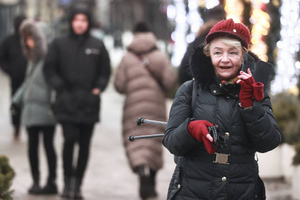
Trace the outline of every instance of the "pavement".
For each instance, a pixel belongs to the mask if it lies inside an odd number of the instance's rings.
[[[108,87],[102,96],[102,100],[101,123],[96,124],[91,146],[90,157],[82,188],[82,192],[86,200],[140,200],[138,193],[138,177],[130,170],[123,145],[121,130],[121,121],[124,96],[118,94],[114,89],[112,83],[112,78]],[[0,71],[0,85],[1,89],[0,98],[0,155],[6,155],[10,160],[10,165],[15,169],[16,175],[11,188],[14,190],[13,199],[18,200],[61,200],[60,195],[29,195],[27,191],[32,184],[32,180],[30,174],[29,163],[27,155],[27,135],[23,126],[20,138],[17,142],[13,137],[13,130],[10,121],[9,112],[10,98],[9,79]],[[164,147],[164,167],[158,172],[156,189],[159,195],[155,200],[162,200],[166,199],[167,190],[175,165],[173,161],[173,156]],[[268,200],[292,200],[291,195],[291,185],[282,181],[266,181],[266,187]],[[54,139],[58,161],[57,170],[57,182],[60,194],[63,187],[62,164],[62,147],[63,141],[61,128],[58,124],[56,131],[55,140]],[[41,184],[44,185],[47,177],[47,170],[45,154],[42,144],[40,147],[40,158]],[[172,101],[168,99],[167,104],[169,110]]]

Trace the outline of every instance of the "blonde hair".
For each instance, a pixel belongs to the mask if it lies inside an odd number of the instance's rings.
[[[237,48],[242,47],[243,54],[249,51],[248,50],[246,47],[242,46],[241,42],[238,40],[233,38],[225,37],[219,37],[220,40],[224,43],[231,46],[237,47],[239,47]],[[206,56],[210,56],[209,52],[210,48],[210,46],[211,42],[206,45],[205,46],[203,50],[203,51]]]

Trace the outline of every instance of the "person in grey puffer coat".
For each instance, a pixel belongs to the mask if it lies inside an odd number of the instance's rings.
[[[30,162],[31,172],[33,180],[33,185],[29,190],[30,194],[57,194],[56,177],[56,155],[53,143],[54,138],[56,121],[50,107],[50,89],[45,80],[43,72],[44,58],[47,53],[47,43],[43,32],[34,21],[29,19],[22,22],[20,29],[22,49],[28,61],[26,76],[25,81],[21,87],[17,91],[13,97],[13,106],[22,107],[21,121],[24,126],[25,124],[28,135],[28,153]],[[44,188],[40,188],[40,178],[38,152],[39,139],[40,133],[42,134],[47,157],[49,173],[47,184]]]
[[[252,73],[264,62],[258,60],[257,56],[248,51],[250,40],[250,31],[246,26],[240,23],[236,23],[231,19],[219,21],[210,31],[206,37],[205,44],[197,47],[191,57],[190,62],[191,71],[195,79],[182,84],[176,94],[170,113],[169,119],[163,140],[164,146],[173,154],[178,157],[177,164],[169,186],[167,200],[243,200],[266,199],[264,185],[259,176],[258,162],[255,158],[255,152],[267,152],[277,147],[281,140],[281,134],[273,115],[270,98],[264,88],[264,83],[254,81],[260,77]],[[242,66],[251,67],[244,71],[241,71]],[[250,62],[250,58],[254,58],[254,62]],[[261,82],[267,83],[267,79]]]
[[[131,135],[142,135],[158,133],[163,133],[165,129],[164,126],[144,124],[143,126],[137,126],[136,122],[138,117],[144,117],[148,119],[153,119],[161,121],[166,121],[166,97],[165,92],[170,90],[175,85],[177,78],[175,71],[172,68],[168,57],[165,53],[160,51],[156,46],[157,39],[144,22],[138,22],[133,31],[134,35],[133,40],[127,48],[128,52],[123,57],[115,75],[114,86],[119,93],[126,95],[126,98],[123,109],[123,140],[126,150],[126,154],[132,171],[139,175],[140,185],[139,193],[142,199],[156,196],[155,186],[156,172],[163,167],[163,160],[161,139],[137,140],[131,143],[127,138]]]

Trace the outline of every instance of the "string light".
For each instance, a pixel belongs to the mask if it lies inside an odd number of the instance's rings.
[[[280,12],[281,12],[281,16],[280,20],[281,24],[281,40],[277,43],[278,51],[278,57],[277,64],[278,62],[277,73],[275,79],[271,84],[271,89],[274,94],[282,91],[283,90],[287,90],[291,91],[291,88],[294,88],[297,83],[297,77],[294,75],[299,75],[299,61],[295,61],[296,54],[299,50],[300,40],[300,25],[299,6],[300,0],[283,0]]]
[[[175,29],[173,33],[171,35],[171,39],[174,41],[173,54],[171,58],[171,62],[173,66],[178,67],[180,64],[183,56],[186,50],[187,44],[185,40],[186,36],[186,33],[188,29],[186,14],[186,12],[184,0],[174,0],[174,7],[169,7],[168,11],[170,8],[175,13],[169,14],[168,15],[168,16],[172,16],[171,20],[175,20]]]
[[[169,5],[167,11],[167,15],[170,21],[175,22],[175,29],[170,38],[174,41],[173,54],[171,58],[171,62],[173,66],[178,67],[180,64],[186,50],[188,44],[194,40],[199,29],[203,24],[203,20],[198,12],[198,7],[204,4],[207,8],[213,7],[219,4],[219,0],[188,0],[188,14],[186,10],[185,0],[173,0],[174,3]],[[190,31],[188,31],[190,27]]]
[[[251,35],[252,36],[251,41],[252,44],[250,50],[258,56],[261,60],[266,61],[268,60],[267,53],[268,48],[265,42],[265,38],[268,34],[270,26],[270,17],[266,11],[266,0],[252,0],[252,11],[253,9],[251,16],[249,20],[252,24]]]
[[[243,4],[238,0],[227,0],[224,8],[227,14],[227,19],[231,18],[233,19],[235,23],[241,22],[242,18],[241,19],[242,13],[242,12],[244,9]]]

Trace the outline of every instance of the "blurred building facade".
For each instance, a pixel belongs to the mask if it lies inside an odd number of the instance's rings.
[[[100,22],[102,26],[107,32],[112,34],[115,31],[131,31],[135,23],[142,20],[146,21],[159,39],[168,40],[170,33],[166,28],[168,27],[168,22],[166,14],[166,10],[169,0],[150,0],[146,1],[142,0],[0,0],[0,31],[0,39],[11,32],[13,28],[13,17],[19,14],[26,14],[28,17],[43,21],[50,24],[57,23],[63,23],[59,19],[64,17],[67,13],[70,6],[74,3],[83,2],[89,4],[94,13],[95,21],[99,23]]]
[[[110,17],[109,22],[111,30],[122,30],[120,31],[132,30],[132,29],[136,22],[141,21],[145,21],[158,38],[164,40],[168,40],[170,34],[170,30],[167,17],[167,10],[168,0],[151,0],[147,1],[135,0],[111,0],[108,5],[110,9]]]
[[[24,14],[25,12],[25,1],[23,0],[0,0],[0,40],[13,31],[13,25],[14,27],[13,21],[14,17],[19,14]]]

